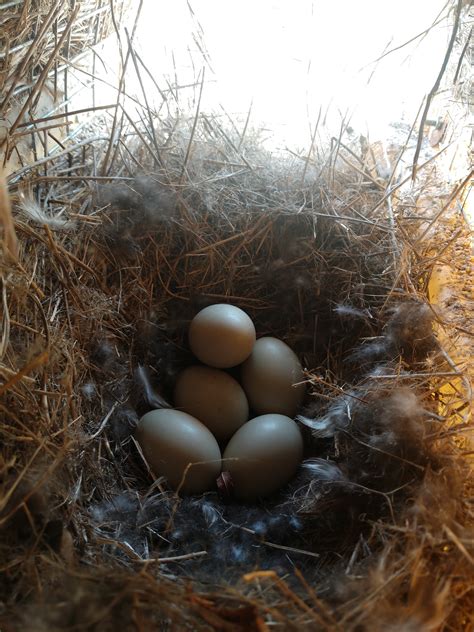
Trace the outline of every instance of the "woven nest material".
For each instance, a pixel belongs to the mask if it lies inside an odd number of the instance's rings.
[[[423,244],[414,257],[389,218],[381,186],[339,162],[334,154],[316,165],[275,157],[259,148],[258,135],[251,134],[238,153],[247,161],[236,166],[236,139],[229,130],[221,141],[208,137],[209,120],[175,123],[172,147],[151,174],[118,178],[111,184],[48,183],[39,188],[81,210],[66,217],[49,217],[37,202],[23,200],[14,219],[20,252],[3,263],[3,376],[2,549],[4,622],[30,630],[55,629],[186,629],[264,630],[275,624],[284,629],[434,629],[466,607],[472,573],[466,541],[465,473],[454,423],[464,407],[442,393],[442,385],[459,378],[433,334],[433,312],[422,298],[433,244]],[[228,502],[212,492],[200,497],[178,498],[148,472],[132,438],[138,416],[169,401],[177,372],[192,361],[185,336],[190,320],[201,307],[217,302],[231,302],[249,312],[260,335],[280,336],[297,352],[307,370],[308,398],[299,418],[306,438],[306,458],[295,479],[275,497],[254,506]],[[134,158],[143,166],[147,151],[140,143],[132,148]],[[194,150],[189,152],[189,134],[194,133]]]
[[[37,92],[42,86],[45,78],[40,75],[50,70],[49,76],[54,76],[57,89],[58,74],[61,70],[56,53],[60,53],[64,59],[76,64],[87,48],[96,44],[109,35],[114,29],[113,18],[119,23],[128,6],[126,2],[115,2],[111,4],[102,0],[83,0],[76,5],[55,0],[8,0],[0,6],[0,86],[2,92],[2,107],[0,111],[4,115],[3,106],[7,105],[10,97],[25,92],[34,87]]]
[[[0,217],[2,221],[0,391],[2,453],[0,459],[0,628],[7,630],[219,630],[233,632],[279,630],[469,630],[474,580],[469,468],[472,451],[465,437],[469,429],[470,384],[447,350],[446,337],[469,336],[461,317],[449,318],[429,303],[430,285],[437,264],[466,255],[464,218],[451,210],[464,193],[467,178],[429,216],[413,213],[427,204],[426,192],[438,176],[431,157],[418,170],[418,188],[404,189],[405,177],[380,180],[355,142],[334,139],[330,147],[302,155],[270,153],[259,131],[209,115],[160,119],[148,106],[138,113],[96,118],[101,137],[87,126],[60,152],[13,172],[0,187]],[[305,442],[305,458],[294,479],[270,499],[252,504],[239,503],[215,490],[200,496],[179,497],[150,472],[133,437],[137,421],[148,410],[171,405],[176,374],[194,361],[186,339],[190,321],[202,307],[223,302],[239,306],[253,318],[259,336],[271,335],[283,339],[297,353],[305,369],[307,396],[297,417]]]

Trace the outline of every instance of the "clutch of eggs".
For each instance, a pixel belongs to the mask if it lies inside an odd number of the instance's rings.
[[[207,366],[190,366],[178,376],[174,392],[175,410],[166,409],[151,411],[142,417],[137,427],[137,437],[149,466],[155,475],[164,476],[172,488],[184,494],[195,494],[214,489],[221,470],[221,451],[219,445],[225,446],[223,468],[231,473],[236,498],[250,501],[270,495],[288,482],[295,473],[304,453],[301,432],[293,419],[304,397],[303,371],[296,354],[282,341],[272,337],[263,337],[257,340],[254,324],[244,311],[232,305],[218,304],[204,308],[192,320],[189,331],[189,344],[196,357]],[[240,364],[241,384],[223,370]],[[257,416],[249,421],[249,409]]]

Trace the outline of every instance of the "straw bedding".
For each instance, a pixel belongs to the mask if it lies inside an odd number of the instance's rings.
[[[469,538],[469,447],[462,435],[468,427],[469,385],[440,342],[441,315],[428,304],[426,292],[437,248],[436,231],[417,243],[427,224],[416,227],[405,215],[402,192],[395,201],[352,150],[337,142],[318,160],[273,154],[264,149],[257,130],[247,130],[245,136],[206,115],[190,119],[154,120],[154,131],[144,130],[121,152],[111,141],[84,147],[78,167],[66,178],[54,176],[72,162],[64,155],[44,174],[29,172],[27,183],[12,176],[9,196],[3,186],[2,330],[1,365],[0,561],[2,571],[0,623],[5,630],[271,630],[468,630],[472,592],[472,548]],[[132,434],[140,415],[154,408],[171,405],[175,375],[192,361],[185,332],[198,309],[215,302],[229,302],[243,308],[253,319],[259,334],[280,337],[294,349],[306,370],[308,395],[297,419],[305,438],[305,460],[291,483],[267,501],[245,506],[215,492],[180,499],[149,473]]]

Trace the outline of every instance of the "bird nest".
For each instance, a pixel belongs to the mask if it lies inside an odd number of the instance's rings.
[[[436,228],[418,243],[401,194],[396,202],[353,149],[337,142],[318,160],[272,154],[264,149],[258,132],[248,130],[245,138],[204,115],[191,120],[157,120],[152,144],[138,133],[121,153],[109,141],[81,151],[81,164],[66,176],[58,175],[72,157],[63,155],[47,173],[31,172],[27,182],[11,179],[12,220],[7,193],[3,189],[4,257],[2,264],[2,427],[0,561],[3,573],[0,622],[7,630],[148,630],[290,630],[459,629],[467,621],[472,561],[466,537],[468,527],[465,444],[461,440],[468,403],[463,378],[435,335],[440,318],[427,301],[427,288],[437,249]],[[305,370],[307,397],[297,418],[305,440],[305,458],[294,479],[270,499],[252,504],[239,503],[214,491],[199,496],[179,497],[148,470],[133,435],[140,415],[170,403],[177,373],[192,362],[186,332],[196,312],[212,303],[232,303],[252,317],[259,336],[270,335],[284,340],[297,354]]]

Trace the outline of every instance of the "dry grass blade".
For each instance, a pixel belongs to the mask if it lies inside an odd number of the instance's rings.
[[[42,42],[43,37],[50,28],[52,23],[57,16],[59,12],[60,1],[58,0],[52,4],[51,7],[42,24],[35,38],[32,42],[28,51],[23,58],[19,66],[16,70],[11,84],[0,105],[0,113],[4,113],[7,106],[17,86],[19,81],[23,81],[24,75],[31,58]]]
[[[54,63],[58,53],[61,48],[74,24],[77,15],[79,11],[79,7],[76,7],[72,13],[67,25],[51,55],[49,60],[41,72],[33,89],[24,103],[15,121],[14,121],[9,129],[9,133],[10,137],[14,133],[18,126],[22,121],[25,114],[35,99],[40,93],[50,70]],[[9,136],[7,135],[3,142],[0,145],[1,149],[8,141]]]
[[[0,223],[3,235],[3,244],[4,256],[7,258],[12,258],[15,262],[18,257],[18,246],[14,223],[12,217],[10,199],[6,182],[3,173],[3,171],[0,167]]]

